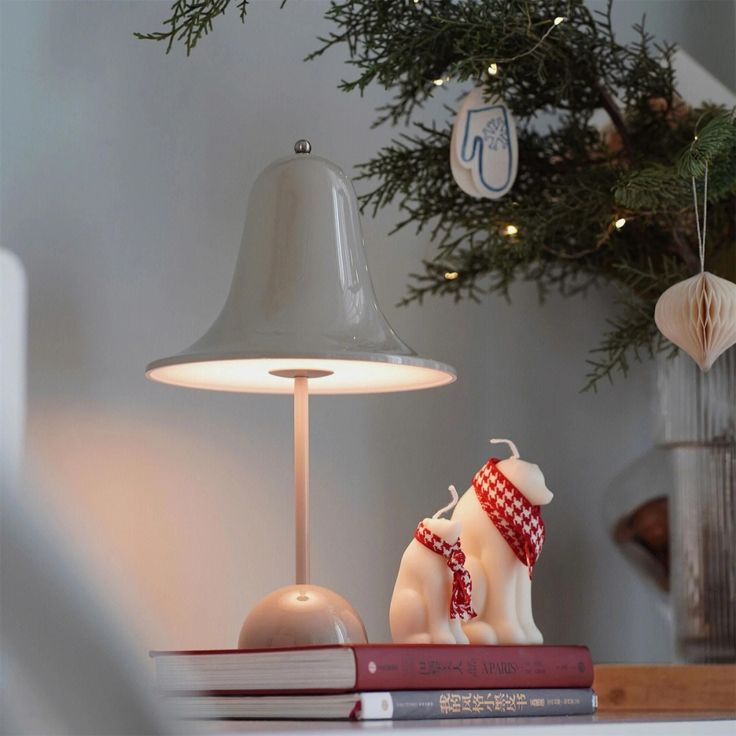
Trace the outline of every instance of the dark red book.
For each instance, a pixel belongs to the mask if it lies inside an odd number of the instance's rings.
[[[516,688],[589,688],[593,681],[593,667],[588,647],[535,645],[493,646],[368,644],[345,646],[319,646],[282,649],[250,650],[219,650],[151,652],[155,660],[158,687],[162,692],[244,695],[248,694],[315,693],[366,691]]]

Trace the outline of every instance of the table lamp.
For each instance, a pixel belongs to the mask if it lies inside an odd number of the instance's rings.
[[[301,139],[294,147],[295,154],[270,164],[258,177],[250,194],[243,237],[230,291],[222,311],[204,336],[183,352],[148,364],[146,377],[163,383],[211,390],[294,395],[294,462],[296,541],[296,584],[278,589],[258,603],[244,621],[239,640],[240,648],[366,642],[365,628],[356,610],[337,593],[310,583],[309,538],[309,439],[308,394],[377,393],[432,388],[453,382],[456,376],[453,367],[420,357],[397,336],[379,309],[366,263],[356,197],[352,184],[340,168],[326,159],[311,155],[311,143]]]

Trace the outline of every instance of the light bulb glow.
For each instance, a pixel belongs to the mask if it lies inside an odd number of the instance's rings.
[[[619,217],[621,218],[616,219],[614,223],[615,228],[619,230],[626,224],[626,219],[623,217]]]
[[[557,26],[564,22],[565,18],[566,17],[560,16],[555,17],[555,18],[553,22],[555,26]]]
[[[489,75],[495,76],[498,72],[498,65],[495,63],[491,63],[488,67],[487,71]]]
[[[436,86],[443,86],[445,82],[445,78],[437,78],[433,80],[433,84]]]
[[[458,278],[459,277],[459,273],[455,271],[451,271],[453,272],[445,272],[444,276],[446,280],[454,280]]]
[[[401,357],[390,363],[379,360],[348,360],[337,358],[324,358],[206,359],[198,361],[174,363],[160,360],[148,367],[146,374],[149,379],[163,383],[194,388],[225,391],[274,394],[293,394],[294,381],[274,374],[292,369],[328,371],[328,376],[309,381],[309,394],[376,393],[422,389],[448,384],[455,380],[454,372],[441,364],[426,361],[429,365],[412,365],[420,360]]]
[[[513,236],[518,234],[518,229],[515,225],[511,224],[510,224],[505,227],[504,232],[505,234],[509,236]]]

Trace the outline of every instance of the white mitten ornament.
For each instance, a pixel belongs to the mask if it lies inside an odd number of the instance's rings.
[[[505,195],[512,186],[516,177],[518,162],[518,148],[515,122],[507,105],[499,98],[485,100],[483,89],[478,86],[467,95],[460,106],[452,131],[450,164],[453,177],[463,191],[476,198],[498,199]]]
[[[474,475],[471,486],[461,498],[451,518],[462,524],[466,566],[473,580],[472,606],[478,617],[464,624],[463,629],[471,644],[541,644],[544,638],[533,620],[531,596],[532,569],[541,551],[545,533],[539,507],[550,502],[553,497],[538,466],[522,460],[514,443],[504,439],[492,439],[490,443],[508,443],[514,456],[502,461],[492,458]]]
[[[453,501],[430,518],[426,518],[418,525],[413,539],[403,554],[391,601],[389,616],[393,643],[436,644],[468,644],[468,639],[462,629],[462,623],[475,615],[470,605],[471,591],[471,580],[464,566],[465,558],[460,543],[461,524],[457,521],[439,518],[441,514],[452,509],[459,499],[454,486],[449,486]]]

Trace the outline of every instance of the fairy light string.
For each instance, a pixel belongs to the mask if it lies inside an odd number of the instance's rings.
[[[507,64],[518,60],[534,53],[544,42],[553,31],[566,20],[566,16],[556,16],[552,21],[550,26],[533,46],[516,56],[498,59],[490,62],[486,69],[486,73],[490,76],[494,76],[498,74],[499,68],[499,63]],[[433,84],[438,87],[444,86],[452,80],[449,74],[432,80]],[[415,0],[417,6],[419,2]]]
[[[497,59],[490,64],[487,70],[489,75],[495,76],[498,72],[498,64],[501,63],[507,64],[518,60],[534,53],[544,42],[554,29],[566,20],[566,16],[556,16],[551,25],[534,45],[525,51],[515,56],[501,59]]]

